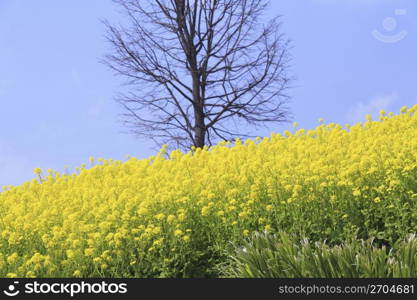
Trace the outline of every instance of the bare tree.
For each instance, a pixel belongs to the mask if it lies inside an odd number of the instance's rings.
[[[127,24],[112,25],[106,20],[107,36],[113,50],[105,56],[104,62],[118,74],[126,78],[128,83],[132,87],[129,92],[122,95],[117,99],[125,109],[125,120],[135,133],[163,143],[175,142],[177,147],[186,148],[191,146],[202,147],[218,141],[248,136],[239,132],[239,126],[250,124],[255,125],[277,122],[287,121],[289,114],[285,106],[288,98],[285,92],[289,86],[290,78],[288,74],[289,46],[288,40],[280,32],[279,16],[265,23],[260,21],[268,5],[268,0],[113,0],[119,5],[126,17]]]

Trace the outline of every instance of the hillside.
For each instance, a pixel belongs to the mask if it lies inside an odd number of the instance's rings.
[[[297,236],[337,244],[351,237],[360,238],[376,237],[381,244],[389,245],[417,230],[417,105],[409,109],[403,108],[399,115],[381,113],[379,121],[370,120],[347,127],[336,124],[321,124],[314,130],[294,129],[294,133],[274,134],[267,138],[229,143],[224,142],[209,149],[198,149],[185,153],[176,150],[168,155],[163,148],[158,155],[145,160],[131,158],[125,162],[106,160],[90,161],[91,166],[80,168],[76,174],[66,175],[50,171],[45,174],[36,169],[37,178],[20,186],[6,188],[0,195],[0,275],[11,277],[194,277],[219,276],[216,266],[224,261],[234,246],[256,231],[276,232],[281,231]]]

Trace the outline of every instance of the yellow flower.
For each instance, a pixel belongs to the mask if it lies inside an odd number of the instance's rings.
[[[70,260],[71,259],[75,257],[75,254],[73,250],[67,250],[67,256]]]
[[[156,218],[159,222],[160,221],[164,219],[165,219],[165,215],[161,213],[162,214],[158,214],[155,216],[155,220]]]
[[[92,256],[94,254],[94,250],[96,249],[93,248],[86,248],[84,251],[84,255],[87,256]]]
[[[15,251],[13,254],[8,257],[7,258],[7,263],[9,264],[13,264],[17,261],[18,257],[18,255]]]
[[[301,228],[305,221],[324,234],[322,238],[328,238],[329,225],[324,214],[330,212],[350,229],[353,225],[353,216],[364,213],[376,213],[376,203],[386,203],[395,226],[406,226],[401,223],[404,204],[411,210],[417,209],[417,194],[410,183],[414,181],[417,168],[417,104],[410,109],[402,108],[399,115],[381,113],[380,122],[364,122],[343,126],[333,123],[325,125],[322,119],[315,129],[304,130],[293,124],[297,129],[260,138],[222,142],[211,147],[195,148],[191,151],[174,151],[169,154],[166,146],[155,155],[146,159],[129,158],[126,162],[99,158],[95,166],[88,169],[82,164],[72,174],[68,168],[63,175],[50,169],[44,179],[40,168],[35,168],[35,178],[19,186],[5,186],[0,193],[2,228],[0,232],[0,268],[5,276],[11,272],[17,276],[94,276],[93,272],[110,270],[102,273],[120,276],[126,275],[125,265],[133,262],[132,276],[146,275],[136,267],[147,261],[160,265],[166,258],[171,266],[174,258],[182,259],[195,246],[192,237],[206,234],[212,246],[223,247],[232,239],[237,242],[249,235],[254,230],[273,232],[273,226],[285,231],[295,224]],[[345,233],[336,226],[335,239],[344,238]],[[363,223],[364,231],[373,231],[372,224]],[[404,230],[413,231],[408,224]]]
[[[203,216],[207,216],[209,212],[210,208],[211,207],[206,206],[202,208],[201,211],[201,215]]]
[[[178,229],[174,231],[174,236],[178,237],[183,235],[183,231],[179,229]]]
[[[186,214],[184,213],[180,213],[178,216],[178,220],[180,221],[184,221],[186,217]]]
[[[160,239],[154,241],[153,244],[154,247],[159,247],[163,244],[164,238],[160,238]]]
[[[100,257],[95,257],[93,260],[94,263],[98,263],[98,264],[102,262],[102,258]]]
[[[248,216],[248,212],[244,211],[238,214],[240,215],[237,215],[241,218],[246,218]]]
[[[152,231],[154,235],[159,235],[157,234],[161,233],[161,227],[157,226],[158,227],[155,227]]]

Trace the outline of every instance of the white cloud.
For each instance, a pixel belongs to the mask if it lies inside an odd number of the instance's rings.
[[[391,107],[394,102],[398,100],[399,97],[397,93],[393,92],[391,93],[377,96],[373,98],[367,103],[359,102],[348,112],[347,117],[347,121],[353,123],[361,122],[365,120],[365,115],[370,114],[375,120],[379,115],[379,111],[382,110],[388,111]]]

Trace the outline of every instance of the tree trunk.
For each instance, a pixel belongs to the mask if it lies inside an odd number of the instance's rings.
[[[193,93],[194,107],[195,125],[194,146],[197,147],[203,148],[205,144],[205,136],[206,132],[204,116],[204,104],[200,94],[200,82],[197,74],[193,74]]]
[[[204,123],[204,119],[202,118],[198,118],[198,120],[196,119],[195,139],[195,146],[200,148],[204,147],[205,143],[205,134]]]

